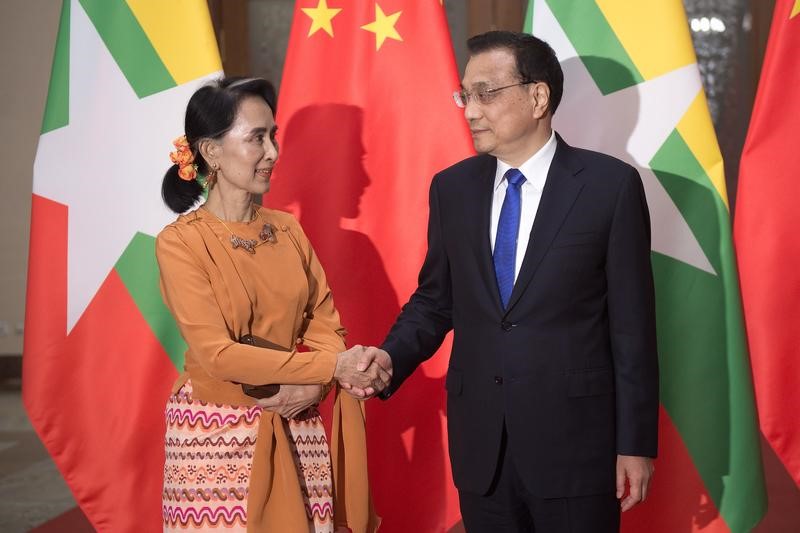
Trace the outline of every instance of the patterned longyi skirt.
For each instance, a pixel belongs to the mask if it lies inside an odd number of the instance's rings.
[[[193,399],[191,383],[187,381],[176,394],[169,397],[166,409],[166,455],[162,501],[164,532],[180,532],[202,530],[246,531],[248,490],[255,447],[262,409],[258,406],[246,407],[213,404]],[[301,419],[286,421],[307,513],[310,533],[329,533],[333,531],[332,477],[328,444],[321,418],[316,410],[307,410]]]

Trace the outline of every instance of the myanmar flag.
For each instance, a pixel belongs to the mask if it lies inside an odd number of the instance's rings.
[[[297,0],[277,112],[281,150],[273,185],[266,199],[270,206],[293,211],[299,218],[323,264],[345,327],[349,330],[348,344],[380,344],[412,291],[425,253],[429,185],[434,173],[474,153],[467,126],[451,95],[460,86],[444,11],[439,0]],[[447,532],[458,520],[458,506],[446,452],[444,377],[450,348],[444,347],[437,356],[419,369],[387,403],[372,399],[367,405],[369,468],[377,510],[384,520],[380,532]]]
[[[800,0],[777,0],[759,88],[741,161],[735,221],[735,239],[738,255],[743,299],[759,415],[762,432],[797,484],[800,485],[800,352],[800,246],[797,201],[800,196],[800,95],[797,90],[800,85]]]
[[[657,325],[661,379],[661,415],[659,457],[649,501],[623,516],[623,531],[671,532],[747,532],[760,521],[766,506],[758,430],[733,249],[723,166],[703,91],[681,0],[628,1],[624,0],[531,0],[526,29],[553,45],[565,72],[564,100],[555,115],[555,127],[569,143],[611,154],[637,167],[644,183],[652,220],[652,260],[656,285]]]
[[[160,199],[161,179],[168,166],[172,140],[183,132],[183,115],[189,96],[206,79],[222,69],[206,4],[203,0],[157,2],[133,0],[64,0],[62,9],[42,131],[34,167],[30,249],[23,363],[23,400],[31,421],[87,517],[99,532],[160,531],[164,423],[163,413],[170,386],[181,366],[185,347],[159,293],[153,236],[174,218]]]

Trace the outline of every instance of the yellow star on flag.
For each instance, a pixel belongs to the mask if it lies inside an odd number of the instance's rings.
[[[380,49],[385,40],[389,38],[400,41],[404,40],[394,27],[398,19],[402,13],[402,10],[387,16],[376,2],[375,6],[376,18],[374,22],[360,27],[363,29],[374,33],[376,38],[376,51]]]
[[[330,37],[334,36],[333,31],[332,20],[341,10],[341,8],[328,8],[327,4],[327,0],[319,0],[318,4],[316,8],[301,8],[304,14],[311,18],[312,22],[308,35],[309,37],[316,33],[320,29],[324,30]]]
[[[800,0],[795,0],[795,2],[790,15],[790,19],[795,17],[799,12],[800,14]]]

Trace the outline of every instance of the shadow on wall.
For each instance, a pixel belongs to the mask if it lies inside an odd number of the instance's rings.
[[[343,221],[360,217],[360,200],[372,181],[363,164],[365,152],[362,142],[363,111],[352,105],[329,104],[307,107],[294,114],[285,129],[274,185],[265,201],[272,208],[299,212],[299,219],[323,265],[344,325],[348,331],[347,344],[375,345],[381,343],[399,313],[400,305],[377,248],[367,234],[343,227]],[[382,529],[388,532],[436,531],[441,529],[443,506],[436,498],[413,498],[414,513],[408,510],[409,498],[416,494],[445,495],[447,488],[447,467],[445,453],[431,453],[432,445],[443,449],[444,429],[444,378],[430,378],[420,368],[390,402],[368,401],[368,443],[369,465],[376,506],[384,521]]]

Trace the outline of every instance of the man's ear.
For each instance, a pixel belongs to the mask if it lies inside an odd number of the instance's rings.
[[[533,112],[534,118],[539,119],[543,118],[550,111],[550,88],[546,83],[540,82],[529,84],[528,90],[533,104]]]

